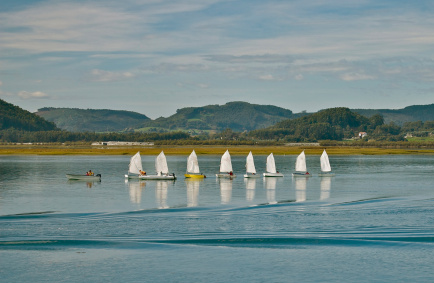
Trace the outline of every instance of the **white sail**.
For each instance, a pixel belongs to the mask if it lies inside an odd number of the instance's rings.
[[[187,172],[190,173],[196,173],[196,174],[200,173],[200,169],[199,168],[197,156],[194,149],[188,158],[187,163]]]
[[[306,159],[304,151],[302,151],[302,152],[297,158],[295,167],[295,171],[300,172],[306,172],[307,170],[306,163]]]
[[[167,161],[163,151],[157,156],[157,157],[155,160],[155,166],[157,174],[161,174],[160,173],[164,174],[168,174],[169,170],[168,169]]]
[[[267,158],[266,165],[266,171],[270,173],[277,173],[275,163],[274,156],[272,152]]]
[[[128,172],[134,174],[140,174],[140,171],[143,170],[142,166],[141,155],[140,157],[140,152],[137,152],[132,158],[131,156]]]
[[[246,171],[247,173],[256,174],[255,163],[254,165],[254,160],[251,150],[246,159]]]
[[[328,156],[325,150],[324,150],[320,158],[321,170],[323,172],[331,172],[331,168]]]
[[[228,149],[223,155],[221,159],[220,170],[220,172],[229,172],[233,171],[232,168],[231,158]]]

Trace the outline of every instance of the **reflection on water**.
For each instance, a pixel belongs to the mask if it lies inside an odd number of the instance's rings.
[[[186,178],[188,179],[185,179],[187,195],[187,206],[190,207],[194,207],[198,206],[198,202],[199,194],[200,183],[203,182],[203,179]]]
[[[309,178],[310,177],[306,177],[298,176],[296,177],[293,178],[293,179],[295,183],[295,192],[296,202],[301,202],[306,201],[306,192],[307,182]]]
[[[218,178],[218,180],[220,187],[221,202],[222,204],[226,204],[230,203],[232,195],[232,185],[233,180],[232,179]]]
[[[145,181],[140,181],[136,180],[138,181],[128,181],[129,193],[131,203],[138,204],[140,204],[141,203],[142,191],[143,190],[145,189],[146,183]]]
[[[92,187],[100,184],[100,182],[98,182],[92,181],[92,182],[80,180],[68,180],[67,183],[71,185],[74,184],[85,184],[87,188],[92,188]]]
[[[264,180],[266,191],[267,196],[267,200],[269,204],[277,204],[275,191],[277,182],[277,178],[269,177],[266,178],[263,178]]]
[[[159,209],[162,209],[169,208],[168,204],[167,206],[168,187],[168,182],[166,181],[156,181],[156,202]]]
[[[255,196],[256,182],[256,178],[244,178],[244,181],[246,189],[246,200],[249,201],[253,201]]]
[[[332,177],[323,176],[325,177],[321,177],[321,181],[320,186],[321,187],[320,200],[325,200],[329,198],[330,196],[331,187],[331,183]]]

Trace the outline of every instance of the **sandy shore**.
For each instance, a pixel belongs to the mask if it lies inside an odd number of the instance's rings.
[[[247,155],[251,150],[253,154],[260,155],[265,155],[271,153],[278,155],[297,155],[304,149],[306,154],[320,155],[325,147],[318,146],[309,147],[289,146],[159,146],[139,147],[133,146],[129,147],[111,146],[94,146],[86,145],[82,146],[58,145],[0,145],[0,155],[132,155],[139,151],[144,155],[158,155],[163,149],[166,155],[188,155],[194,149],[198,155],[218,155],[222,154],[228,149],[232,155]],[[383,148],[338,147],[326,147],[328,155],[379,155],[402,154],[434,154],[434,149],[405,149]]]

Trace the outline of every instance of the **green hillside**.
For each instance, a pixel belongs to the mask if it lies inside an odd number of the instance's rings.
[[[113,132],[122,131],[128,128],[134,128],[142,124],[149,119],[147,116],[135,112],[127,111],[110,110],[102,109],[103,110],[89,109],[63,108],[43,108],[34,113],[55,124],[61,129],[73,132]]]
[[[54,123],[49,122],[43,118],[36,115],[28,111],[24,110],[19,107],[0,99],[0,130],[13,129],[17,130],[30,131],[46,131],[59,130]]]
[[[191,107],[179,109],[175,114],[167,118],[162,117],[155,120],[144,123],[143,127],[153,127],[174,130],[180,129],[214,130],[220,131],[229,128],[235,131],[248,131],[261,128],[265,128],[285,119],[292,118],[294,113],[290,110],[279,107],[270,105],[259,105],[242,102],[230,102],[224,105],[210,105],[202,107]]]
[[[362,115],[369,117],[376,114],[380,114],[384,117],[385,123],[393,122],[399,125],[402,125],[407,122],[422,121],[434,121],[434,104],[429,105],[415,105],[406,107],[402,109],[393,110],[391,109],[352,109],[352,111],[356,112]]]
[[[380,115],[375,115],[368,119],[368,118],[354,112],[347,108],[340,107],[338,108],[332,108],[320,111],[316,113],[294,119],[290,119],[282,121],[271,127],[264,129],[250,132],[248,136],[258,139],[279,139],[287,141],[306,141],[329,140],[339,140],[356,136],[359,131],[375,130],[377,126],[383,125],[384,121]]]

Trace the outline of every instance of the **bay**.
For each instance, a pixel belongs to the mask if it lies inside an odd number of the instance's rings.
[[[432,274],[434,233],[434,157],[410,155],[386,156],[329,156],[335,177],[319,177],[319,156],[307,156],[307,166],[312,178],[292,178],[296,156],[275,155],[277,169],[284,174],[283,178],[244,179],[245,156],[232,156],[234,172],[239,176],[232,180],[215,179],[221,157],[214,155],[199,156],[199,166],[208,177],[201,181],[186,180],[183,176],[186,169],[186,156],[167,156],[169,170],[178,176],[177,181],[150,181],[124,180],[130,156],[0,156],[0,278],[6,282],[103,282],[262,282],[387,282],[396,281],[432,282],[434,278]],[[67,181],[65,173],[84,173],[89,170],[102,174],[102,182]],[[142,156],[143,166],[147,172],[153,172],[154,156]],[[257,171],[264,172],[266,156],[255,156]]]

